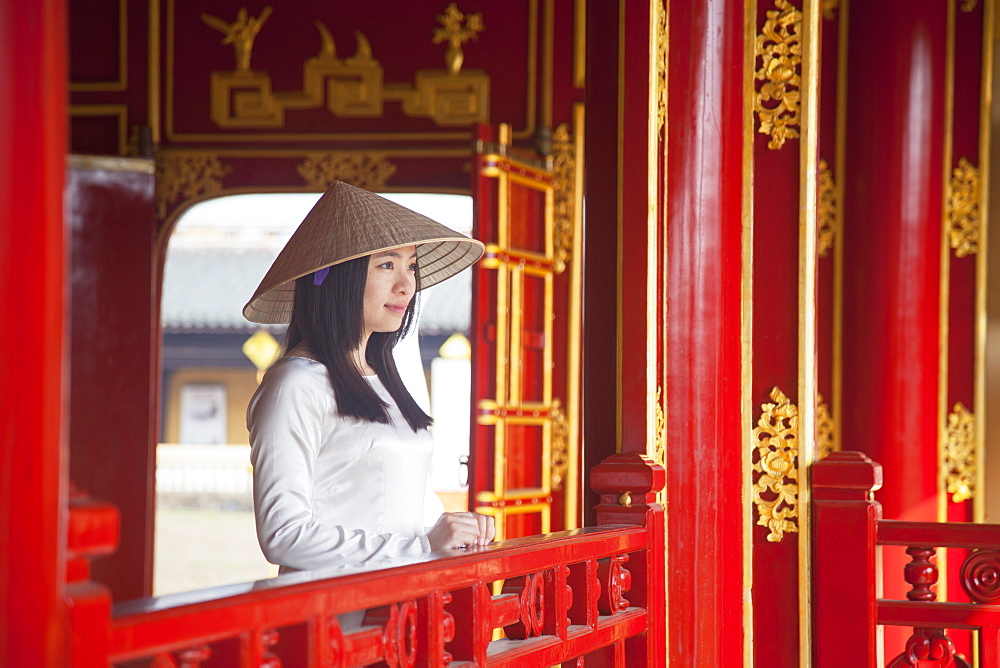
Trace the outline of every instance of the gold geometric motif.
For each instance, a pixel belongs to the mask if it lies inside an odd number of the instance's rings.
[[[556,273],[562,273],[572,257],[575,227],[575,198],[576,166],[575,147],[565,122],[555,128],[552,145],[553,165],[553,236],[554,266]]]
[[[551,488],[557,491],[562,489],[568,468],[569,450],[569,425],[568,420],[561,407],[560,399],[553,399],[550,415],[551,423]]]
[[[839,7],[839,0],[823,0],[822,5],[823,18],[826,20],[833,20],[835,17],[835,12]]]
[[[357,44],[355,55],[341,59],[337,57],[336,46],[328,29],[319,21],[315,22],[321,38],[321,46],[317,55],[306,60],[303,66],[302,89],[273,92],[271,76],[264,71],[250,69],[250,53],[254,39],[270,12],[269,8],[257,19],[247,19],[245,10],[241,10],[236,22],[230,25],[218,18],[203,15],[203,21],[226,34],[225,43],[232,43],[236,50],[237,68],[232,71],[215,71],[210,74],[211,96],[211,117],[218,127],[230,129],[284,128],[286,111],[324,108],[337,117],[363,118],[382,117],[385,100],[399,102],[403,113],[409,116],[428,117],[441,127],[489,122],[489,77],[481,70],[460,71],[462,58],[461,44],[482,30],[481,15],[469,15],[463,28],[460,24],[463,15],[458,11],[458,24],[447,23],[434,34],[449,42],[449,67],[459,68],[454,70],[416,70],[413,88],[400,84],[385,84],[382,64],[373,57],[371,45],[362,33],[355,31]],[[450,5],[441,22],[452,21],[454,5]]]
[[[943,464],[946,474],[946,492],[952,495],[951,500],[957,504],[975,497],[976,457],[975,417],[961,402],[957,402],[948,417],[947,439],[945,449],[945,460]]]
[[[816,461],[822,460],[831,453],[838,450],[836,443],[835,432],[835,426],[829,408],[821,395],[817,395],[816,419],[817,441],[817,446]]]
[[[656,71],[657,93],[657,135],[662,137],[662,132],[666,122],[667,110],[667,71],[668,43],[666,11],[660,2],[656,1],[654,5],[656,16]]]
[[[755,95],[754,108],[758,115],[759,125],[758,132],[772,136],[767,146],[771,149],[780,149],[787,138],[796,138],[800,135],[795,128],[799,125],[801,48],[800,32],[803,14],[786,0],[775,0],[775,5],[779,10],[766,11],[767,18],[761,33],[756,37],[755,57],[761,59],[761,66],[755,73],[756,80],[763,82]]]
[[[977,252],[980,234],[980,213],[979,209],[980,187],[980,179],[977,167],[973,166],[965,157],[960,157],[958,167],[954,168],[951,183],[951,193],[948,205],[948,232],[951,246],[955,251],[956,257],[964,257]]]
[[[464,58],[462,44],[471,39],[477,39],[477,34],[484,29],[481,13],[465,15],[457,9],[456,5],[453,1],[446,8],[444,14],[436,16],[442,26],[434,29],[433,43],[438,44],[444,42],[448,43],[445,58],[448,73],[456,74],[460,71]],[[464,19],[466,25],[462,25]]]
[[[837,195],[832,173],[826,161],[822,158],[819,163],[818,182],[817,238],[817,248],[819,257],[826,257],[833,245],[833,241],[836,233],[838,206]]]
[[[786,532],[797,532],[797,485],[798,451],[797,442],[798,414],[797,407],[775,386],[769,394],[774,403],[761,404],[762,414],[753,432],[755,444],[753,456],[753,467],[756,477],[752,489],[752,498],[758,513],[758,524],[769,529],[768,542],[777,542],[782,540]]]
[[[236,72],[249,72],[251,54],[255,38],[272,11],[272,7],[266,6],[258,18],[248,18],[247,8],[240,8],[235,23],[229,24],[219,18],[202,13],[201,18],[207,25],[216,29],[225,34],[222,44],[233,44],[236,58]]]
[[[303,162],[297,167],[297,171],[307,184],[318,189],[326,189],[333,181],[340,180],[360,188],[373,191],[383,190],[389,180],[397,170],[397,166],[387,160],[384,154],[338,152],[308,154]]]
[[[166,217],[170,206],[180,199],[191,199],[205,194],[220,191],[222,187],[221,178],[231,171],[231,167],[222,163],[216,156],[204,153],[169,152],[158,154],[156,158],[156,191],[155,195],[157,216],[162,220]]]

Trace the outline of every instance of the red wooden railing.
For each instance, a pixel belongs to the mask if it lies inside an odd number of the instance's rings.
[[[420,666],[547,666],[571,662],[577,666],[662,666],[665,661],[665,613],[663,509],[655,503],[655,492],[663,486],[663,469],[636,454],[613,456],[592,471],[592,487],[602,495],[596,514],[600,526],[503,542],[475,552],[439,555],[375,570],[297,573],[270,580],[121,603],[108,616],[106,607],[90,606],[72,622],[86,633],[74,633],[74,665],[181,667],[241,666],[351,666],[355,665]],[[360,628],[342,628],[337,615],[358,610],[367,610]]]
[[[967,659],[957,654],[947,631],[959,629],[978,630],[978,666],[993,668],[1000,666],[1000,526],[962,523],[941,524],[884,520],[872,493],[881,486],[881,467],[858,452],[838,452],[815,464],[812,470],[815,530],[813,564],[814,600],[814,665],[818,668],[837,666],[968,666]],[[934,560],[937,548],[958,548],[971,550],[961,567],[961,586],[973,603],[937,601],[934,589],[939,573]],[[905,546],[911,560],[899,575],[911,586],[906,600],[881,599],[880,546]],[[881,647],[878,625],[914,627],[904,647]]]

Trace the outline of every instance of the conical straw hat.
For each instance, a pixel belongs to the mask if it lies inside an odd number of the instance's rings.
[[[447,279],[477,261],[484,252],[483,244],[454,231],[424,216],[368,191],[338,181],[333,183],[306,216],[277,257],[242,313],[248,320],[262,324],[285,323],[290,321],[294,296],[294,280],[319,269],[384,250],[416,244],[420,289],[425,288]]]

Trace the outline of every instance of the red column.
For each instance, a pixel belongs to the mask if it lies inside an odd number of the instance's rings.
[[[64,302],[64,233],[62,200],[67,142],[66,1],[0,2],[0,147],[0,341],[0,519],[0,664],[10,666],[64,666],[66,640],[62,597],[65,575],[65,471],[63,398]]]
[[[667,130],[667,384],[668,609],[670,665],[690,665],[696,655],[698,665],[738,666],[743,664],[743,531],[745,526],[743,452],[745,436],[741,418],[742,351],[741,346],[743,124],[744,116],[743,3],[736,0],[712,0],[704,2],[671,2],[669,17],[669,92]]]

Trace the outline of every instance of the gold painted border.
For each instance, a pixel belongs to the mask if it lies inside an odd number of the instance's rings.
[[[569,433],[568,438],[570,444],[564,488],[565,526],[568,530],[579,527],[579,509],[582,504],[580,471],[584,464],[582,442],[580,434],[581,368],[582,362],[582,270],[583,232],[582,227],[585,147],[585,107],[581,102],[573,105],[573,130],[575,163],[574,184],[574,228],[570,272],[570,290],[567,329],[568,333],[567,352],[567,395],[565,400]]]
[[[554,41],[554,0],[544,0],[543,11],[544,11],[542,52],[543,56],[541,66],[541,114],[540,123],[543,128],[552,128],[553,108],[553,63]]]
[[[586,0],[574,0],[574,32],[573,55],[573,86],[579,88],[584,88],[586,80]]]
[[[660,0],[647,0],[647,43],[651,46],[647,49],[646,110],[646,160],[647,164],[646,197],[646,270],[645,283],[646,287],[645,386],[645,439],[647,455],[651,444],[655,447],[659,439],[656,416],[659,403],[657,398],[658,374],[658,359],[660,332],[658,274],[660,236],[659,223],[661,208],[658,198],[658,184],[660,176],[658,112],[660,86],[659,82],[658,51],[658,7]]]
[[[69,109],[69,117],[113,117],[117,120],[118,148],[118,154],[123,156],[127,154],[128,140],[128,104],[70,104]]]
[[[127,67],[128,63],[127,52],[127,34],[128,30],[127,21],[127,0],[119,0],[118,12],[119,16],[118,70],[117,79],[113,81],[95,82],[69,82],[69,92],[121,92],[127,90],[128,82]]]
[[[752,398],[753,366],[753,273],[754,189],[754,109],[755,97],[754,76],[756,56],[755,51],[757,16],[757,0],[746,0],[744,13],[743,142],[741,273],[741,425],[754,425]],[[752,430],[743,430],[746,440],[741,452],[742,488],[742,560],[743,641],[743,668],[753,668],[754,663],[753,554],[753,522],[747,521],[754,513],[751,491],[753,439]]]
[[[429,140],[446,141],[468,141],[468,132],[408,132],[400,133],[378,132],[361,133],[356,132],[314,133],[179,133],[174,131],[174,70],[175,48],[175,0],[167,0],[166,37],[165,124],[164,128],[166,140],[172,143],[197,142],[283,142],[306,141],[425,141]],[[514,140],[529,138],[534,135],[537,103],[538,63],[538,0],[529,0],[527,61],[528,65],[525,106],[526,110],[525,129],[512,132]],[[551,48],[543,51],[541,69],[551,72],[554,54]],[[544,38],[546,44],[552,45],[553,37],[547,34]],[[552,32],[553,27],[551,23],[545,29]],[[548,5],[555,0],[544,0]]]
[[[69,154],[67,158],[67,166],[73,169],[130,173],[155,174],[155,165],[153,160],[149,158],[101,156],[91,155]]]
[[[985,0],[983,11],[983,25],[979,152],[980,188],[980,237],[976,263],[975,333],[974,374],[974,405],[976,437],[976,485],[977,493],[973,500],[973,522],[982,523],[986,518],[986,444],[986,372],[987,310],[989,255],[989,185],[991,181],[991,120],[993,75],[994,39],[993,29],[996,18],[995,0]]]
[[[812,664],[812,567],[811,490],[809,473],[815,456],[817,384],[816,324],[817,216],[819,89],[822,0],[803,0],[802,58],[802,100],[799,161],[800,167],[800,191],[798,379],[799,409],[798,510],[799,665],[805,668]]]
[[[162,132],[160,114],[160,88],[161,84],[160,67],[161,48],[160,43],[161,15],[160,0],[149,0],[148,7],[149,16],[148,31],[148,80],[147,84],[148,96],[147,124],[151,127],[153,145],[159,145]]]

